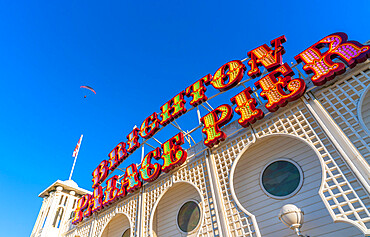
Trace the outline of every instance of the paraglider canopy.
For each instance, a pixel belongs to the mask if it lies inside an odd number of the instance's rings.
[[[80,88],[83,88],[87,89],[91,91],[95,94],[97,93],[95,91],[92,87],[88,86],[80,86]]]
[[[96,94],[95,90],[91,87],[89,86],[83,85],[85,86],[80,86],[80,88],[84,88],[89,90],[93,92],[95,94]],[[88,97],[86,95],[85,94],[84,98]]]

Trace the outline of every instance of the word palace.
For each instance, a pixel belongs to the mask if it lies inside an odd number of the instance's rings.
[[[212,74],[207,74],[182,90],[146,118],[109,152],[107,158],[99,163],[92,173],[92,192],[79,188],[73,180],[62,181],[58,180],[39,195],[44,200],[31,237],[126,237],[130,236],[149,237],[196,236],[203,237],[318,236],[370,236],[370,59],[370,45],[348,40],[346,33],[333,33],[321,39],[295,56],[296,63],[288,64],[284,60],[286,37],[282,36],[248,51],[246,60],[233,60],[224,64]],[[188,118],[192,109],[197,112],[196,127],[186,131],[179,127],[176,118]],[[133,163],[121,169],[121,164],[137,150],[142,150],[141,164]],[[170,124],[181,131],[171,134],[161,142],[156,139],[162,129]],[[196,141],[189,134],[197,135],[194,131],[202,135],[202,141]],[[208,101],[217,97],[217,106],[211,107]],[[148,144],[151,140],[159,142],[157,147]],[[116,168],[123,171],[123,175],[115,175]],[[152,147],[144,154],[144,145]]]
[[[106,181],[106,187],[104,193],[101,184],[112,171],[140,146],[138,141],[139,136],[145,139],[150,138],[159,130],[160,126],[165,126],[175,119],[186,113],[184,97],[190,97],[190,106],[197,106],[207,100],[206,91],[209,84],[221,91],[226,91],[236,86],[242,79],[246,71],[248,76],[252,78],[261,76],[260,66],[265,67],[269,73],[255,83],[256,87],[261,89],[260,96],[267,100],[265,107],[271,112],[277,111],[279,107],[285,106],[288,102],[297,100],[305,93],[306,85],[301,78],[293,78],[294,72],[287,63],[283,63],[282,56],[285,52],[282,44],[286,42],[285,35],[270,41],[274,50],[265,44],[247,53],[250,58],[248,62],[250,70],[239,60],[230,61],[219,68],[214,75],[208,74],[191,85],[160,107],[160,120],[156,112],[152,114],[142,122],[140,129],[136,128],[127,136],[127,141],[119,143],[108,155],[109,160],[103,160],[93,172],[93,195],[87,194],[79,200],[73,221],[74,225],[86,217],[123,197],[128,193],[133,192],[142,186],[142,181],[151,182],[158,178],[161,172],[168,172],[185,162],[188,153],[180,147],[184,142],[183,133],[179,133],[145,156],[138,171],[135,163],[128,166],[124,176],[120,181],[116,175]],[[365,61],[370,55],[370,48],[354,41],[347,41],[347,36],[343,33],[337,33],[328,36],[295,57],[298,63],[302,60],[305,64],[303,68],[307,73],[315,73],[311,79],[314,84],[318,86],[324,85],[328,81],[345,72],[345,63],[335,63],[331,60],[335,57],[342,59],[349,67],[353,67],[358,63]],[[204,126],[202,131],[205,135],[204,145],[211,147],[226,139],[226,134],[221,131],[221,127],[228,123],[233,117],[233,111],[230,105],[224,103],[200,119]],[[235,112],[240,115],[238,121],[241,126],[245,127],[264,117],[262,110],[256,108],[256,100],[251,97],[251,88],[249,87],[229,100],[236,105]],[[326,53],[322,54],[319,49],[328,44],[329,49]],[[154,160],[163,159],[163,165],[151,162]],[[118,181],[121,188],[116,187]]]

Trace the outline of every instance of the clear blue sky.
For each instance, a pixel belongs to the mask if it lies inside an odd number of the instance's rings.
[[[95,168],[120,141],[125,141],[126,136],[135,124],[139,126],[144,119],[179,92],[208,73],[212,74],[225,63],[232,60],[245,58],[248,51],[281,35],[286,34],[284,62],[294,61],[294,56],[327,35],[339,31],[347,32],[349,38],[362,42],[370,40],[369,20],[370,6],[368,1],[160,1],[94,1],[16,1],[2,0],[0,4],[0,100],[1,105],[0,128],[0,155],[2,164],[0,169],[1,203],[0,227],[2,236],[29,236],[43,200],[37,195],[55,181],[68,179],[73,160],[71,155],[79,137],[83,132],[84,136],[73,178],[81,187],[91,189],[91,173]],[[97,91],[96,96],[80,88],[81,84],[91,86]],[[121,167],[130,164],[126,162]]]

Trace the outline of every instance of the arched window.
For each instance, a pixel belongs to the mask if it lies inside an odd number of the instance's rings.
[[[60,227],[60,224],[63,216],[64,210],[62,207],[59,207],[57,210],[54,220],[53,225],[51,226],[58,228]]]
[[[68,198],[68,196],[66,196],[63,206],[66,206]]]
[[[64,196],[62,195],[59,202],[59,205],[61,205],[63,201]]]
[[[43,229],[46,222],[50,209],[50,207],[49,207],[47,212],[43,223],[42,227]]]

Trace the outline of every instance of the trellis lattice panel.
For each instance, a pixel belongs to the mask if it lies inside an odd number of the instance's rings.
[[[84,237],[88,237],[90,232],[91,226],[93,222],[93,220],[91,219],[84,222],[77,226],[74,230],[70,231],[65,234],[65,237],[73,237],[77,236]]]
[[[252,218],[245,213],[238,207],[234,201],[231,193],[229,180],[231,167],[236,157],[243,149],[245,147],[250,144],[253,138],[252,137],[251,130],[248,129],[244,134],[231,141],[225,145],[213,151],[216,168],[217,175],[223,203],[224,210],[227,220],[226,220],[232,235],[233,236],[256,236],[256,223],[252,219]]]
[[[344,78],[333,85],[323,90],[318,91],[314,94],[333,119],[368,163],[370,163],[370,134],[366,132],[365,128],[360,124],[361,114],[358,114],[358,108],[361,97],[370,83],[370,62],[365,65],[363,65],[361,69],[356,72],[349,75],[345,75]],[[369,110],[370,108],[362,108],[362,110]]]
[[[354,175],[326,135],[303,103],[298,102],[288,108],[281,108],[280,113],[271,115],[271,118],[266,118],[259,123],[253,126],[255,133],[249,128],[244,130],[244,134],[231,138],[229,142],[213,150],[214,160],[216,165],[218,181],[220,185],[223,205],[225,209],[226,217],[232,236],[259,236],[253,228],[258,228],[256,223],[253,220],[253,216],[249,216],[240,209],[234,199],[230,187],[230,172],[235,160],[245,147],[249,145],[254,141],[253,134],[257,140],[262,137],[275,134],[289,134],[305,140],[309,144],[316,150],[322,165],[324,174],[319,194],[327,209],[334,221],[348,222],[356,226],[365,233],[369,231],[370,214],[368,209],[370,202],[369,194],[364,189]]]
[[[104,227],[109,223],[109,221],[119,213],[123,213],[130,219],[131,229],[134,234],[133,236],[137,236],[137,217],[138,213],[137,211],[139,195],[137,195],[124,199],[115,206],[112,206],[106,210],[103,210],[99,215],[90,217],[90,219],[85,221],[78,225],[73,229],[69,231],[65,234],[65,237],[73,237],[77,236],[82,237],[86,237],[91,236],[96,237],[101,236],[102,232],[104,231]],[[94,228],[93,229],[90,234],[90,228]]]
[[[152,230],[150,229],[151,223],[151,215],[153,215],[155,211],[155,206],[157,202],[160,202],[162,195],[165,195],[165,192],[173,187],[173,185],[179,182],[187,182],[195,186],[199,191],[203,201],[204,209],[203,207],[204,212],[202,215],[201,225],[197,234],[197,236],[219,236],[219,232],[215,208],[214,197],[213,197],[210,185],[210,179],[205,156],[202,154],[190,159],[177,170],[168,175],[164,175],[157,180],[156,182],[146,185],[143,194],[143,236],[153,236]]]
[[[94,226],[95,231],[92,236],[92,237],[96,237],[101,236],[101,235],[104,230],[104,228],[114,216],[118,213],[123,213],[129,218],[131,226],[130,227],[133,234],[133,236],[138,236],[137,233],[137,222],[139,199],[139,194],[135,195],[127,198],[118,203],[116,207],[107,209],[107,211],[100,213],[97,217],[95,221],[95,228]]]

